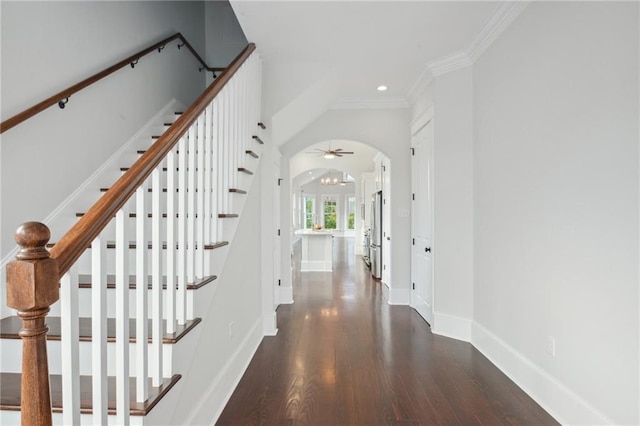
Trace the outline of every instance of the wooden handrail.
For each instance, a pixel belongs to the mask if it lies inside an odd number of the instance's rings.
[[[175,40],[179,39],[184,45],[193,55],[202,66],[201,70],[206,70],[212,72],[224,71],[224,68],[209,67],[204,60],[195,50],[192,46],[180,32],[173,35],[144,49],[97,73],[69,87],[25,110],[0,123],[0,134],[1,134],[32,117],[53,105],[68,98],[72,95],[128,65],[149,54]]]
[[[116,213],[133,195],[137,189],[160,163],[195,121],[204,109],[216,96],[255,49],[255,45],[251,42],[221,74],[194,102],[156,142],[115,183],[55,245],[51,250],[51,258],[56,260],[60,278],[62,277],[112,219]]]

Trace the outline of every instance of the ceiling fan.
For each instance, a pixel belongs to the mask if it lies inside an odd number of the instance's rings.
[[[338,157],[342,157],[344,155],[350,154],[354,154],[354,152],[352,151],[346,151],[340,148],[335,149],[331,149],[331,147],[328,148],[330,149],[325,149],[327,150],[316,148],[314,151],[316,152],[308,152],[310,153],[314,153],[318,155],[318,156],[322,156],[326,159],[330,159]]]

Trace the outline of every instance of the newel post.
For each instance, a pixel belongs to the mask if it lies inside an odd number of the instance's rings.
[[[15,239],[21,249],[14,260],[6,266],[7,306],[18,310],[18,316],[22,319],[23,327],[20,333],[23,343],[21,405],[21,422],[23,426],[40,425],[51,425],[52,421],[46,338],[48,328],[45,323],[45,318],[50,309],[50,305],[59,299],[59,279],[57,262],[49,256],[46,245],[50,238],[50,231],[44,224],[36,222],[27,222],[20,226],[15,234]]]

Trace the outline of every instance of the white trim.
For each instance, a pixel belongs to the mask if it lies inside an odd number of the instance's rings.
[[[434,318],[432,326],[432,332],[439,335],[467,342],[471,342],[472,332],[472,321],[469,319],[443,313],[439,312],[434,312]]]
[[[330,109],[333,110],[367,109],[399,109],[408,108],[409,105],[406,99],[401,97],[395,97],[393,98],[341,98],[336,101]]]
[[[414,120],[410,127],[410,130],[412,138],[425,126],[431,121],[433,120],[434,116],[434,107],[430,106],[428,109]],[[415,145],[414,140],[412,140],[412,147]]]
[[[472,336],[471,343],[498,368],[504,373],[553,417],[562,424],[614,424],[614,422],[552,376],[515,349],[478,323],[474,321],[472,325]]]
[[[520,14],[529,4],[531,0],[515,0],[502,3],[480,31],[477,34],[467,48],[449,55],[431,61],[426,64],[422,72],[410,89],[406,97],[412,105],[435,77],[472,65],[490,46],[499,36]]]
[[[410,305],[411,294],[410,293],[410,289],[402,289],[390,287],[389,292],[388,305]]]
[[[277,324],[277,317],[275,311],[263,315],[262,319],[263,331],[263,336],[276,336],[278,331]]]
[[[520,14],[529,4],[531,0],[516,0],[502,3],[493,16],[489,19],[487,23],[478,33],[465,52],[472,62],[475,62],[490,46],[499,36]]]
[[[149,128],[159,123],[163,122],[163,117],[175,110],[183,108],[177,100],[173,99],[156,114],[106,161],[85,181],[70,195],[47,216],[41,222],[47,225],[51,224],[65,209],[71,206],[74,201],[96,182],[101,175],[108,171],[115,170],[119,168],[117,163],[120,157],[132,148],[133,143],[139,142],[140,138],[149,133]],[[0,269],[4,269],[7,263],[14,259],[18,251],[17,244],[0,262]]]
[[[294,303],[293,294],[293,288],[291,287],[278,287],[279,289],[279,296],[280,304],[292,304]]]
[[[465,51],[460,51],[433,61],[428,64],[428,68],[435,77],[463,68],[473,65],[473,61]]]
[[[214,413],[211,424],[215,423],[232,395],[237,385],[242,377],[261,342],[263,337],[262,332],[262,319],[258,319],[253,326],[242,342],[224,366],[192,410],[189,418],[185,420],[183,424],[196,424],[196,419],[200,418],[200,412],[210,413]],[[206,414],[202,416],[207,416],[211,414]]]

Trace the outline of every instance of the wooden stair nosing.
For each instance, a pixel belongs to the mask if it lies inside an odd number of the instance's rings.
[[[266,127],[264,123],[262,122],[258,122],[257,124],[260,128],[265,129],[266,129]]]
[[[0,338],[5,339],[21,339],[19,333],[22,328],[22,320],[16,316],[11,316],[0,320]],[[163,333],[163,344],[174,344],[179,341],[197,325],[203,320],[200,318],[195,318],[188,321],[183,325],[177,325],[175,333]],[[49,329],[47,336],[47,340],[54,341],[61,341],[61,321],[60,317],[52,316],[46,316],[46,323]],[[79,318],[79,341],[84,342],[92,342],[91,328],[92,318]],[[116,325],[115,318],[107,318],[107,342],[116,342],[115,329]],[[129,318],[130,335],[129,342],[136,343],[136,318]],[[148,319],[148,343],[152,342],[151,334],[152,326],[152,321]],[[163,329],[166,330],[166,320],[163,320]]]
[[[229,191],[230,193],[243,194],[247,194],[247,191],[235,188],[230,188]]]
[[[227,241],[221,241],[215,243],[205,244],[204,247],[205,250],[211,250],[219,248],[227,245],[230,243]],[[115,242],[109,241],[106,245],[106,249],[116,249]],[[129,242],[129,248],[134,250],[137,246],[135,242]],[[48,248],[52,248],[56,243],[49,243],[45,246]],[[152,244],[153,243],[149,242],[147,248],[152,250]],[[167,248],[165,241],[163,244],[163,249]],[[177,244],[175,248],[178,248]],[[90,246],[86,248],[92,248]],[[197,249],[197,246],[194,247]],[[187,247],[188,249],[188,244]]]
[[[253,139],[258,143],[262,145],[263,143],[264,145],[264,141],[262,141],[262,140],[259,136],[255,135],[253,135],[252,138]]]
[[[198,280],[192,283],[187,283],[186,290],[196,290],[218,279],[216,275],[211,275]],[[87,274],[79,274],[79,288],[88,289],[92,288],[91,281],[91,275]],[[107,275],[107,289],[112,289],[116,288],[115,279],[115,275]],[[133,290],[136,289],[136,275],[129,275],[129,289]],[[163,289],[167,290],[166,276],[163,276]],[[148,289],[152,290],[151,275],[148,278]]]
[[[164,378],[162,384],[158,387],[151,386],[151,379],[149,379],[149,396],[147,400],[141,403],[136,401],[136,378],[130,378],[130,415],[135,416],[146,416],[181,378],[180,374],[175,374],[170,378]],[[0,373],[0,410],[21,411],[21,373]],[[92,414],[92,376],[80,376],[81,414]],[[56,413],[62,413],[62,375],[50,375],[50,380],[52,411]],[[108,414],[112,415],[116,414],[116,388],[115,377],[108,377],[108,405]]]
[[[238,172],[244,173],[249,175],[253,175],[254,173],[246,168],[244,167],[238,167]]]
[[[218,214],[218,218],[237,218],[240,216],[237,214],[224,214],[220,213],[222,214]]]
[[[258,154],[257,154],[251,150],[246,150],[245,152],[246,154],[251,156],[252,157],[257,159],[258,158],[259,158]]]

